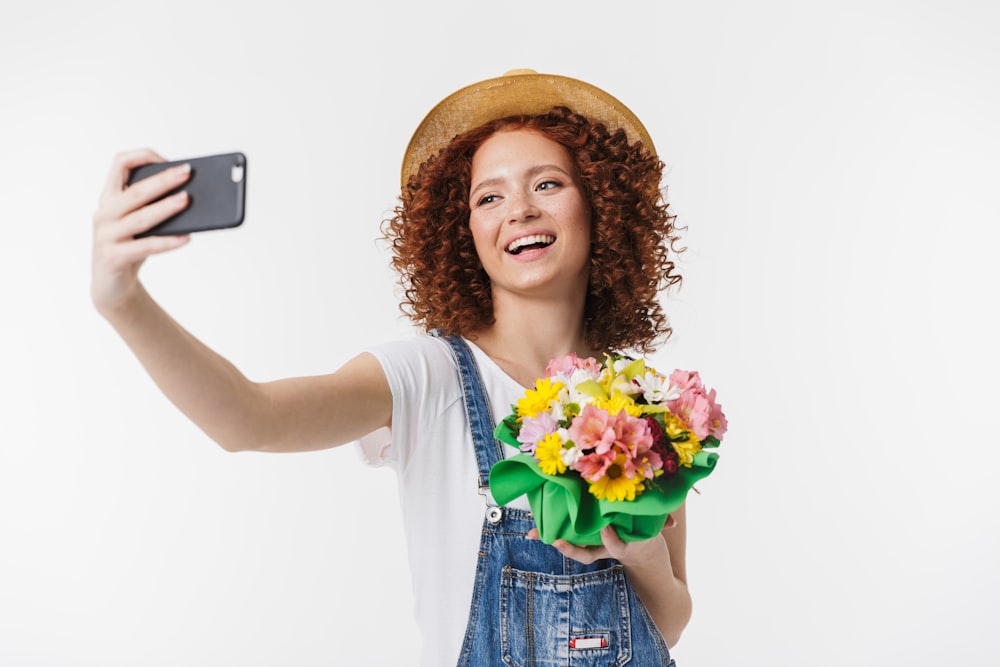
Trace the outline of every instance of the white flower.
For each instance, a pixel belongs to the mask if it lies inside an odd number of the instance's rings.
[[[568,405],[573,402],[573,397],[572,385],[568,385],[569,379],[565,376],[560,374],[559,376],[553,376],[553,384],[559,377],[558,381],[563,383],[564,385],[559,391],[556,397],[551,403],[548,411],[556,423],[567,418],[566,410]]]
[[[552,384],[561,383],[568,386],[571,380],[569,375],[565,373],[557,373],[550,376],[549,377]]]
[[[676,399],[680,397],[681,393],[680,389],[669,385],[669,378],[658,374],[652,371],[647,370],[646,374],[634,377],[634,382],[639,386],[646,401],[652,404],[657,404]]]
[[[570,446],[572,447],[562,449],[560,457],[565,465],[571,469],[582,455],[581,450],[575,446]],[[566,441],[564,438],[564,445]]]
[[[577,387],[584,382],[596,380],[593,374],[583,369],[576,369],[567,381],[568,393],[567,402],[576,404],[582,408],[583,405],[593,402],[593,397],[589,394],[578,391]]]

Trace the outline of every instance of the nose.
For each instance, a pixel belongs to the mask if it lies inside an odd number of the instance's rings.
[[[517,192],[511,194],[509,198],[510,206],[508,212],[508,220],[512,223],[516,223],[531,220],[538,217],[539,211],[530,192]]]

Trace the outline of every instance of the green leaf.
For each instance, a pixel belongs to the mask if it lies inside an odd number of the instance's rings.
[[[496,428],[494,432],[494,437],[503,442],[519,449],[521,444],[517,439],[517,432],[508,424],[507,420],[503,420]]]
[[[622,369],[621,373],[630,383],[635,377],[644,375],[645,371],[645,364],[644,359],[639,358],[629,364]]]
[[[576,385],[576,390],[580,392],[598,399],[604,400],[608,400],[608,392],[598,382],[592,379],[588,379]]]

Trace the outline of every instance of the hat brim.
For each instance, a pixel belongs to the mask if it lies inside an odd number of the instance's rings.
[[[413,135],[405,152],[401,172],[401,181],[403,186],[424,161],[435,155],[456,136],[493,120],[510,116],[544,114],[554,106],[563,105],[596,121],[603,122],[611,131],[620,128],[624,130],[630,142],[640,141],[649,152],[656,154],[655,147],[645,128],[632,111],[612,95],[588,83],[567,77],[530,72],[526,73],[513,73],[472,84],[453,93],[436,105],[425,117]]]

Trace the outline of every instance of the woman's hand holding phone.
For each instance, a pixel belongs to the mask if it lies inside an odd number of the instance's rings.
[[[185,184],[190,179],[190,167],[184,163],[127,186],[132,169],[146,164],[166,162],[163,157],[148,148],[118,154],[115,158],[93,217],[93,246],[91,295],[97,309],[106,316],[123,307],[139,291],[138,270],[148,256],[173,250],[189,242],[189,235],[135,237],[185,209],[190,201],[184,189],[161,200],[163,195]]]

